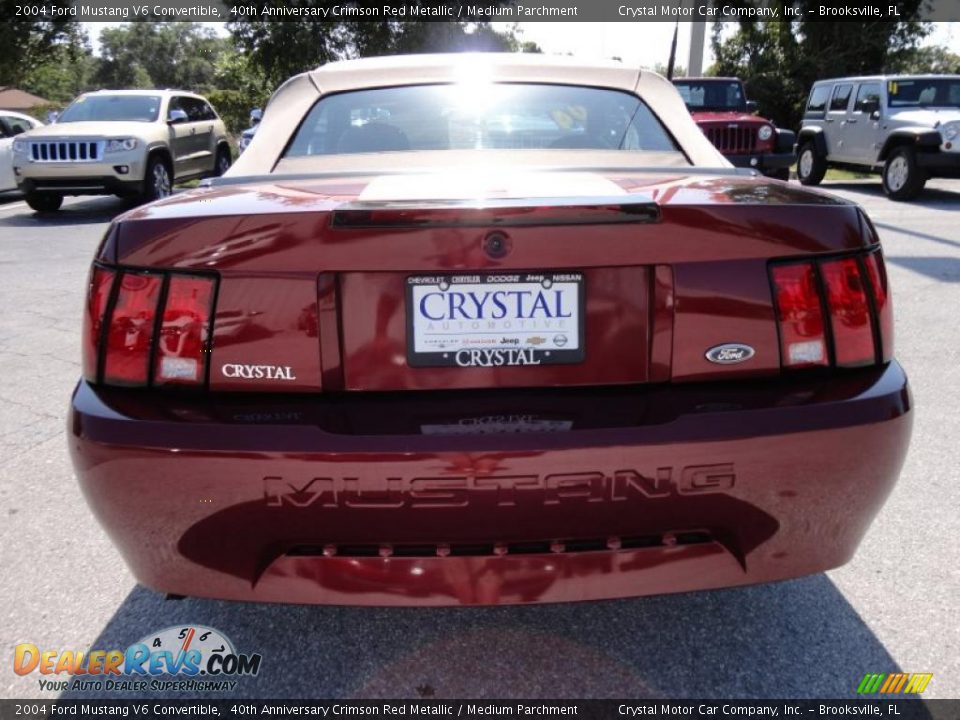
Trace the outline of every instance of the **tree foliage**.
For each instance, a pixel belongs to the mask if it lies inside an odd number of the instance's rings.
[[[0,20],[0,86],[20,86],[31,69],[56,57],[64,45],[68,45],[83,36],[83,31],[78,25],[67,20],[50,21],[39,19],[32,21]],[[15,0],[0,0],[0,11],[5,18],[15,18]],[[71,4],[70,0],[50,0],[48,5],[69,8]]]
[[[710,71],[715,76],[738,76],[745,81],[749,97],[758,102],[761,113],[783,127],[798,128],[807,94],[814,81],[827,78],[898,71],[907,58],[916,57],[918,43],[928,33],[928,24],[917,21],[923,0],[905,0],[898,4],[903,22],[874,21],[817,22],[813,21],[740,21],[735,35],[724,39],[722,24],[714,23],[712,40],[715,62]],[[777,1],[772,4],[779,7],[782,18],[787,7],[798,8],[802,18],[819,0]],[[738,5],[750,5],[747,0],[739,0]]]
[[[53,107],[61,106],[89,88],[99,65],[99,59],[93,55],[87,35],[80,33],[71,33],[70,37],[52,46],[49,56],[43,61],[27,67],[21,77],[19,87],[31,93],[47,99]]]
[[[101,63],[96,80],[101,86],[114,88],[131,87],[170,87],[190,89],[203,89],[211,87],[215,76],[218,57],[229,47],[229,41],[219,37],[211,30],[198,23],[182,22],[140,21],[102,30],[100,35]]]
[[[246,55],[231,48],[220,55],[217,62],[214,79],[214,87],[207,92],[207,96],[231,131],[237,134],[248,127],[250,110],[255,107],[264,107],[272,91],[261,68]]]
[[[951,52],[943,46],[933,46],[917,48],[912,51],[902,53],[896,62],[896,71],[904,73],[960,74],[960,55]]]
[[[239,49],[247,53],[262,69],[269,82],[278,84],[289,77],[332,61],[349,58],[407,53],[473,51],[508,51],[541,52],[535,43],[521,41],[515,27],[504,33],[498,32],[487,22],[369,21],[332,21],[305,23],[271,21],[262,14],[257,19],[243,18],[228,23],[228,27]],[[268,0],[267,5],[334,6],[338,0]]]

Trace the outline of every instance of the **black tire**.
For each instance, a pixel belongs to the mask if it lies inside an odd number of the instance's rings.
[[[912,200],[920,194],[926,184],[927,176],[923,169],[918,166],[914,149],[909,147],[900,147],[893,150],[888,157],[883,169],[882,176],[883,190],[890,199],[898,201]]]
[[[229,147],[225,146],[221,146],[217,152],[213,176],[216,177],[220,177],[228,170],[232,163],[232,156]]]
[[[797,175],[801,184],[809,186],[819,185],[825,175],[827,168],[826,158],[819,153],[814,142],[808,141],[800,146],[797,158]]]
[[[25,200],[30,208],[39,213],[51,213],[59,210],[63,201],[63,196],[55,193],[48,193],[33,192],[26,194]]]
[[[149,159],[143,182],[143,189],[138,199],[143,203],[151,202],[171,195],[173,183],[172,174],[168,165],[160,155],[154,155]]]

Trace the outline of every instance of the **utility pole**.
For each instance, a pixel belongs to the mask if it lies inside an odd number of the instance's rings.
[[[693,77],[701,76],[703,73],[703,63],[705,40],[705,30],[706,22],[702,21],[695,21],[691,23],[691,32],[687,72],[688,76]],[[709,0],[695,0],[694,4],[695,10],[694,17],[704,17],[705,15],[700,14],[700,9],[709,6]]]

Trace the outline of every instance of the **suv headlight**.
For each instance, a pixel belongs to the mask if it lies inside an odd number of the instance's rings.
[[[129,151],[136,149],[138,142],[135,138],[121,138],[119,139],[111,139],[107,140],[105,150],[106,153]]]
[[[773,128],[768,125],[763,125],[758,131],[758,136],[759,140],[763,141],[767,141],[772,137],[773,133]]]
[[[26,154],[28,147],[28,141],[20,139],[15,139],[12,144],[12,150],[14,154]]]
[[[943,125],[942,132],[943,135],[946,140],[951,141],[955,139],[960,132],[960,123],[952,123],[944,126]]]

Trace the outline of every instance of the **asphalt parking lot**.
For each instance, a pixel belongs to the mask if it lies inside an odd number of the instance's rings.
[[[916,408],[913,444],[900,482],[851,564],[835,571],[785,583],[742,589],[587,604],[481,609],[369,609],[235,604],[203,600],[170,601],[137,585],[89,512],[73,478],[64,436],[67,402],[79,373],[79,335],[83,288],[89,262],[109,220],[126,206],[114,199],[70,199],[55,218],[38,218],[18,198],[0,198],[0,641],[0,697],[43,697],[35,675],[20,678],[11,671],[13,647],[22,641],[57,650],[124,647],[155,630],[186,623],[209,625],[228,635],[240,651],[263,654],[261,675],[239,684],[238,697],[685,697],[851,697],[865,672],[934,672],[925,697],[960,697],[960,566],[957,549],[960,519],[960,181],[939,180],[916,203],[892,203],[883,198],[878,182],[827,184],[824,189],[863,204],[881,232],[894,289],[898,357],[911,377]]]

